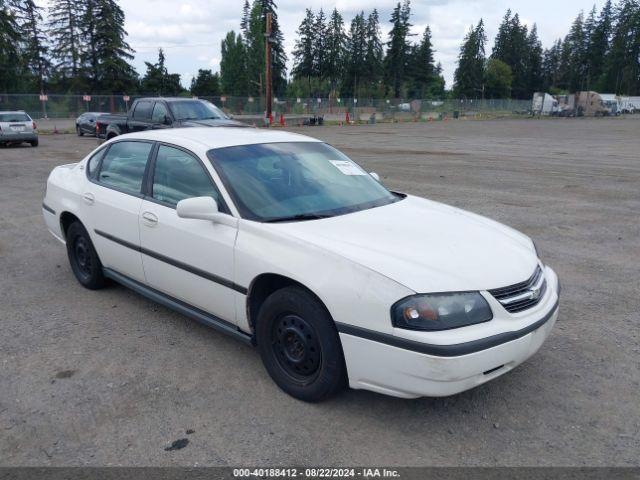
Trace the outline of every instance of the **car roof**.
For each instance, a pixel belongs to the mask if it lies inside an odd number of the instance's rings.
[[[21,111],[0,111],[0,114],[14,114],[16,113],[25,114],[27,113],[23,110],[19,110]]]
[[[132,133],[116,137],[116,139],[133,139],[157,141],[170,143],[187,148],[191,145],[192,149],[197,146],[199,150],[207,151],[211,149],[235,146],[268,143],[301,142],[322,142],[317,139],[303,135],[285,131],[277,131],[265,129],[226,126],[206,127],[163,129]]]
[[[186,101],[207,101],[207,100],[188,97],[142,97],[135,100],[142,101],[159,101],[161,100],[175,102],[181,101],[179,102]]]

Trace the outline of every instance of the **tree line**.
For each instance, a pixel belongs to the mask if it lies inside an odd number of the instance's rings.
[[[448,96],[467,98],[530,98],[535,90],[556,93],[592,90],[640,96],[640,2],[636,0],[608,0],[599,12],[594,8],[587,14],[580,12],[564,39],[559,39],[545,50],[541,44],[535,24],[528,28],[511,9],[503,16],[491,53],[487,52],[487,38],[483,19],[470,28],[461,46],[452,91],[446,91],[441,65],[434,61],[435,51],[429,26],[420,34],[413,33],[411,0],[398,1],[388,20],[391,28],[385,39],[381,32],[381,20],[377,9],[358,13],[348,24],[336,8],[330,14],[307,9],[297,31],[290,76],[287,71],[287,58],[275,0],[244,0],[239,31],[229,31],[221,43],[220,73],[201,68],[192,80],[190,90],[182,87],[180,75],[167,71],[165,52],[160,49],[156,63],[146,62],[146,72],[141,77],[130,63],[135,52],[127,42],[124,13],[116,0],[50,0],[47,12],[32,0],[0,0],[0,93],[85,93],[102,94],[215,95],[260,96],[265,87],[265,27],[267,14],[272,13],[273,88],[276,96],[304,97],[441,98]]]
[[[530,29],[520,21],[519,15],[508,9],[499,27],[491,54],[487,56],[485,51],[487,40],[483,19],[470,28],[460,49],[457,68],[455,72],[453,95],[464,98],[510,98],[530,99],[534,91],[546,91],[554,94],[590,90],[628,95],[640,95],[640,3],[636,0],[620,0],[615,6],[611,0],[607,0],[599,13],[594,6],[586,16],[580,11],[565,39],[558,39],[549,49],[543,49],[535,23]]]
[[[317,13],[308,8],[297,32],[290,81],[286,80],[286,59],[279,30],[273,40],[277,63],[274,94],[292,97],[325,97],[330,96],[365,97],[405,96],[431,98],[444,96],[444,80],[441,66],[435,63],[430,28],[426,28],[418,42],[411,41],[411,9],[409,0],[396,4],[390,19],[392,26],[388,42],[383,41],[378,11],[374,9],[367,14],[361,12],[352,19],[348,31],[343,17],[336,8],[327,16],[321,8]],[[220,71],[222,90],[233,95],[257,94],[263,69],[258,62],[263,62],[263,24],[258,22],[262,0],[254,0],[252,6],[245,0],[243,17],[238,34],[231,30],[222,43]]]
[[[140,92],[164,95],[173,95],[185,93],[178,74],[170,74],[166,69],[164,52],[160,48],[157,63],[146,62],[146,72],[142,79],[130,63],[135,52],[126,41],[127,33],[124,28],[125,15],[116,0],[52,0],[47,12],[32,0],[0,0],[0,93],[30,93],[39,92],[56,93],[133,94]],[[200,70],[192,82],[191,93],[198,95],[216,95],[219,91],[218,75],[209,70]]]

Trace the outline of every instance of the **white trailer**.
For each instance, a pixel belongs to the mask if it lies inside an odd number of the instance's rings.
[[[620,106],[621,113],[640,113],[640,96],[622,96],[618,98]]]
[[[559,110],[559,103],[554,97],[547,93],[541,92],[536,92],[533,97],[532,104],[532,113],[535,115],[543,115],[547,116],[552,115],[557,115]]]
[[[599,94],[605,107],[609,109],[609,115],[616,115],[616,116],[621,114],[621,106],[619,102],[619,98],[614,94]]]

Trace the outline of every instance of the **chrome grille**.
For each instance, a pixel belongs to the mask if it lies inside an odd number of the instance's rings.
[[[512,313],[520,312],[530,308],[538,304],[546,292],[547,284],[542,271],[539,265],[532,276],[526,281],[510,286],[489,290],[489,293],[501,303],[506,310]]]

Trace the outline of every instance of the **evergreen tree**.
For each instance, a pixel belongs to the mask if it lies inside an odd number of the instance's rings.
[[[595,85],[596,90],[602,89],[603,77],[605,70],[605,61],[610,49],[610,41],[612,33],[613,23],[613,9],[611,0],[607,0],[599,16],[589,40],[587,58],[590,83]]]
[[[84,41],[89,43],[89,48],[84,57],[87,61],[87,65],[93,83],[94,91],[116,94],[135,90],[137,83],[138,75],[128,61],[133,59],[133,51],[125,40],[127,33],[124,29],[125,14],[115,0],[86,0],[83,27],[85,36]]]
[[[484,29],[484,21],[481,19],[476,27],[471,27],[465,38],[459,54],[458,65],[454,75],[454,90],[456,95],[468,98],[477,98],[479,92],[483,90],[486,36]]]
[[[354,97],[359,96],[359,84],[365,80],[366,70],[366,49],[367,45],[366,28],[366,23],[364,17],[364,12],[360,12],[352,21],[349,33],[347,39],[347,66],[344,78],[343,90],[345,94]]]
[[[523,94],[525,98],[532,95],[534,92],[542,90],[543,84],[543,73],[542,69],[543,55],[543,49],[537,33],[537,26],[535,23],[531,29],[527,38],[526,47],[527,56],[525,66],[525,90]]]
[[[420,43],[412,47],[410,58],[410,68],[409,73],[411,80],[411,86],[409,90],[409,96],[415,98],[427,98],[433,96],[434,92],[432,90],[434,82],[439,86],[440,82],[438,76],[439,76],[434,63],[434,52],[431,37],[431,31],[428,25],[424,32]]]
[[[314,37],[313,50],[314,76],[318,77],[320,80],[324,79],[326,72],[326,35],[327,29],[326,20],[326,16],[321,8],[315,19],[313,26]]]
[[[267,13],[272,13],[272,33],[271,37],[272,53],[272,71],[273,91],[276,96],[284,93],[286,86],[286,63],[287,59],[284,47],[284,38],[279,26],[276,4],[274,0],[254,0],[250,12],[248,30],[245,38],[247,51],[247,68],[251,89],[254,94],[263,94],[265,83],[265,45],[266,19]],[[262,91],[259,90],[262,85]]]
[[[14,12],[9,6],[5,0],[0,0],[0,93],[17,91],[20,87],[19,82],[19,63],[17,60],[19,57],[19,51],[17,47],[20,38]]]
[[[81,37],[84,48],[81,52],[80,59],[82,76],[87,79],[91,91],[97,92],[99,85],[99,68],[100,60],[98,55],[96,29],[97,22],[96,18],[97,10],[97,0],[82,0],[82,15],[80,23],[80,27]]]
[[[381,38],[381,34],[379,20],[379,14],[375,8],[368,17],[366,25],[366,39],[365,68],[365,75],[368,80],[369,94],[373,95],[378,88],[378,84],[382,80],[383,76],[384,47]]]
[[[386,78],[393,95],[397,98],[401,98],[401,91],[405,77],[410,49],[407,39],[410,34],[410,27],[413,26],[409,23],[411,13],[409,0],[404,0],[402,4],[398,2],[392,13],[390,20],[393,26],[389,34],[389,39],[385,62]]]
[[[240,34],[236,35],[234,31],[229,31],[221,44],[220,81],[222,93],[237,96],[244,96],[250,91],[248,83],[247,68],[247,54],[246,49]]]
[[[199,69],[197,76],[192,79],[190,89],[191,94],[197,96],[218,96],[220,92],[219,75],[208,69]]]
[[[316,52],[315,43],[315,18],[311,9],[306,9],[306,14],[299,27],[297,32],[298,36],[293,53],[294,61],[294,65],[292,72],[294,79],[306,79],[309,86],[308,96],[311,96],[311,79],[316,73],[316,61],[315,56]]]
[[[326,70],[330,85],[331,91],[335,90],[339,81],[342,77],[344,72],[344,61],[346,54],[347,37],[344,31],[344,23],[341,15],[335,7],[329,19],[326,36]]]
[[[183,91],[180,81],[180,74],[169,74],[166,65],[166,59],[163,51],[160,47],[158,54],[158,61],[154,64],[147,62],[145,64],[147,69],[146,73],[141,82],[141,89],[142,93],[163,96],[169,95],[173,96],[177,95]]]
[[[640,95],[640,6],[636,0],[621,0],[616,9],[615,18],[615,25],[613,29],[610,52],[606,62],[606,71],[603,84],[607,91],[628,95]]]
[[[564,42],[563,58],[564,78],[564,83],[570,91],[579,91],[586,88],[586,70],[585,61],[586,55],[585,51],[586,43],[584,33],[584,15],[581,11],[573,23],[571,29]]]
[[[516,98],[529,98],[531,93],[529,89],[529,84],[532,79],[528,78],[531,72],[528,65],[532,59],[530,55],[530,42],[537,42],[537,32],[534,38],[530,38],[527,27],[520,23],[519,14],[512,15],[511,9],[507,11],[499,28],[495,41],[492,53],[491,58],[499,60],[503,62],[509,66],[512,72],[512,95]]]
[[[541,90],[548,91],[559,89],[560,83],[561,58],[563,49],[562,44],[562,40],[558,39],[551,48],[545,50],[543,57],[542,68],[542,86]]]
[[[80,71],[81,39],[80,24],[81,13],[80,4],[75,0],[55,0],[50,6],[48,28],[52,43],[52,55],[57,61],[55,68],[57,73],[63,77],[67,77],[77,81]]]
[[[242,34],[245,38],[248,36],[250,20],[251,12],[251,8],[248,0],[244,0],[243,13],[240,25],[240,29]]]
[[[51,64],[48,58],[48,53],[47,40],[43,28],[43,21],[40,7],[32,0],[18,0],[14,2],[16,10],[16,17],[21,46],[21,55],[22,65],[26,75],[32,79],[31,85],[27,84],[30,89],[36,89],[41,92],[45,92],[45,83],[50,72]]]

